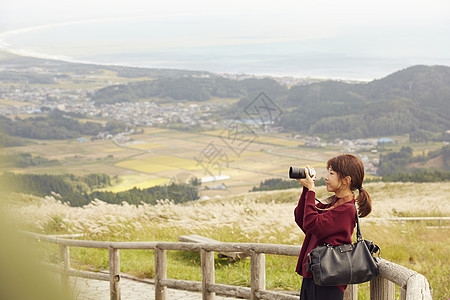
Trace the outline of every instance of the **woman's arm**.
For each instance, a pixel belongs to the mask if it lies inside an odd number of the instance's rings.
[[[303,190],[299,200],[298,203],[297,207],[294,209],[294,213],[295,221],[302,230],[304,233],[305,231],[303,228],[304,211],[305,205],[305,200],[308,189],[305,187],[303,187]]]

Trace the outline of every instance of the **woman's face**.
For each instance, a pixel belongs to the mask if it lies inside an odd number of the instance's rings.
[[[336,172],[332,170],[331,166],[328,170],[328,174],[325,176],[327,191],[330,192],[335,192],[339,190],[342,186],[342,184],[341,180]]]

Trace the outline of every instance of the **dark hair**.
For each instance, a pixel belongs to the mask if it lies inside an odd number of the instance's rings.
[[[371,198],[369,194],[362,186],[363,181],[364,177],[364,166],[361,160],[357,156],[350,154],[344,154],[331,158],[327,163],[327,169],[331,169],[337,173],[340,179],[343,179],[348,176],[351,178],[350,189],[352,191],[359,190],[359,195],[355,198],[358,205],[359,217],[365,217],[370,213],[372,209],[372,203]]]

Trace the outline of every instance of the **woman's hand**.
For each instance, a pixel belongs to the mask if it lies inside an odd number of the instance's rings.
[[[310,175],[308,169],[314,169],[306,165],[305,175],[306,173],[306,178],[299,179],[295,179],[300,182],[301,185],[305,187],[310,191],[315,191],[315,180],[312,179]]]

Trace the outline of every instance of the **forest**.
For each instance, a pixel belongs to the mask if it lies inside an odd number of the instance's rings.
[[[378,175],[388,178],[392,178],[393,175],[404,173],[411,174],[407,177],[410,179],[413,173],[419,173],[412,177],[420,177],[420,171],[413,168],[408,167],[411,163],[428,161],[434,158],[441,157],[442,159],[442,170],[444,170],[443,174],[436,173],[436,181],[441,181],[448,180],[448,172],[450,169],[450,146],[448,145],[438,150],[429,152],[425,155],[413,155],[413,149],[410,147],[403,147],[398,151],[393,151],[386,154],[380,154],[380,162],[378,168]],[[407,180],[410,181],[421,182],[415,180]]]
[[[450,127],[448,98],[450,100],[450,67],[436,67],[416,66],[395,73],[380,80],[359,84],[350,84],[342,82],[330,81],[303,86],[291,87],[286,102],[286,111],[278,123],[286,130],[290,130],[327,137],[335,137],[352,139],[403,134],[410,134],[418,136],[417,131],[441,135]]]
[[[26,144],[26,142],[19,138],[10,136],[2,131],[2,127],[0,127],[0,148],[7,147],[9,147],[22,146]],[[0,118],[1,119],[1,115]]]
[[[126,84],[114,85],[103,88],[93,94],[92,97],[96,105],[117,103],[118,102],[135,102],[144,99],[153,98],[162,98],[168,101],[204,101],[209,100],[213,97],[226,98],[241,98],[251,96],[255,96],[262,91],[268,92],[272,95],[282,95],[287,93],[288,89],[272,79],[266,78],[259,79],[253,78],[241,80],[234,80],[215,75],[207,78],[186,77],[174,78],[161,78],[157,80],[152,80],[133,82]]]
[[[278,178],[271,178],[273,179],[268,179],[261,182],[259,186],[255,187],[254,186],[250,192],[262,191],[277,190],[296,188],[300,186],[298,181],[296,180],[291,179],[287,180]],[[315,183],[316,183],[316,186],[321,186],[326,185],[325,179],[322,177],[323,178],[318,178]]]
[[[198,179],[194,179],[188,184],[178,184],[174,183],[143,189],[134,188],[126,191],[116,193],[96,190],[111,186],[112,178],[108,175],[95,173],[82,176],[76,176],[71,174],[59,175],[16,174],[7,172],[0,175],[0,181],[3,185],[3,191],[8,192],[14,192],[41,196],[54,195],[60,200],[73,206],[84,206],[96,199],[112,204],[120,204],[124,202],[131,204],[138,205],[142,203],[155,204],[160,200],[170,199],[176,203],[182,203],[199,199],[198,189],[199,183]]]
[[[113,133],[123,132],[128,127],[125,123],[121,121],[112,120],[107,122],[105,127],[97,122],[91,122],[81,123],[70,116],[70,114],[55,110],[45,116],[34,117],[23,119],[17,117],[13,120],[0,115],[0,143],[6,146],[15,145],[8,136],[35,139],[70,139],[79,137],[83,135],[89,135],[94,136],[101,132],[106,131]]]
[[[59,165],[62,163],[57,160],[51,160],[44,157],[38,156],[34,156],[30,153],[15,153],[13,154],[4,154],[0,155],[0,168],[26,168],[32,166],[50,166]]]

